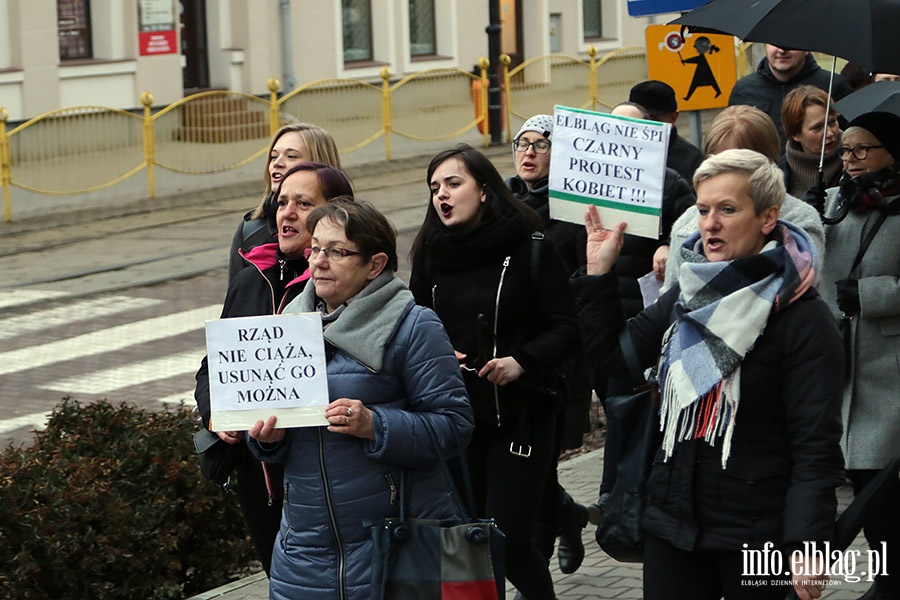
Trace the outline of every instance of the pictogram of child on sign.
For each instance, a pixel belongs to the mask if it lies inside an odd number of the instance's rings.
[[[710,86],[716,91],[715,98],[722,94],[705,54],[711,54],[720,51],[720,48],[713,44],[707,36],[699,36],[694,42],[693,46],[697,53],[697,56],[686,58],[682,58],[680,50],[678,53],[682,65],[691,64],[696,64],[696,68],[687,94],[684,98],[685,101],[689,100],[698,87]]]

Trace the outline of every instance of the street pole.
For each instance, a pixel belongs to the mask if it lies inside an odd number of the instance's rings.
[[[500,0],[490,0],[489,26],[485,29],[488,35],[488,59],[490,63],[488,73],[488,121],[492,144],[497,145],[502,144],[502,119],[501,86],[499,75],[501,34],[500,13]]]

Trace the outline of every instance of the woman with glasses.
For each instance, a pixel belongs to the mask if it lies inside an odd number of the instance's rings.
[[[353,195],[351,182],[342,171],[322,163],[302,162],[278,176],[279,186],[273,215],[277,241],[260,244],[239,255],[247,268],[242,268],[230,282],[220,318],[269,315],[278,314],[304,287],[309,278],[308,265],[304,252],[309,248],[310,238],[306,226],[307,217],[315,207],[337,197]],[[236,469],[239,482],[237,493],[251,540],[265,571],[269,572],[272,550],[280,522],[283,493],[283,471],[280,465],[267,465],[253,458],[246,449],[244,431],[218,431],[214,423],[210,423],[210,407],[207,357],[204,357],[196,377],[195,399],[201,415],[204,427],[214,432],[227,444],[240,444],[244,451]]]
[[[826,123],[826,108],[829,99],[827,93],[815,86],[805,85],[794,88],[786,95],[782,105],[781,120],[786,138],[785,152],[779,164],[784,172],[787,192],[801,199],[809,188],[819,185],[818,178],[819,164],[823,148],[823,137],[825,142],[824,149],[823,178],[820,189],[824,190],[837,184],[841,174],[841,161],[837,151],[841,141],[841,132],[838,122],[839,115],[831,107]],[[818,211],[822,211],[822,206],[817,206]]]
[[[841,324],[848,354],[843,410],[843,449],[849,476],[856,493],[883,467],[900,453],[900,306],[900,175],[896,161],[900,154],[900,116],[874,111],[855,118],[845,132],[839,149],[844,171],[839,187],[828,190],[825,216],[845,214],[843,220],[826,226],[826,253],[820,289]],[[876,577],[874,598],[900,598],[900,480],[895,479],[888,496],[870,515],[864,528],[866,538],[872,550],[880,550],[882,541],[888,544],[886,575]]]
[[[557,554],[561,571],[568,574],[576,571],[584,560],[585,552],[581,534],[588,521],[588,509],[574,500],[558,482],[557,469],[558,458],[563,449],[579,448],[583,443],[583,434],[590,429],[591,376],[583,359],[579,359],[569,370],[571,399],[559,408],[553,465],[550,471],[534,532],[535,541],[542,555],[549,562],[553,555],[556,538],[560,538]],[[543,225],[545,236],[554,243],[568,270],[571,274],[586,263],[584,250],[586,239],[583,228],[573,223],[551,219],[549,211],[549,173],[553,126],[553,115],[538,114],[525,121],[513,141],[512,148],[517,174],[505,182],[516,197],[537,212]]]
[[[491,162],[480,152],[465,144],[435,155],[426,171],[431,197],[423,224],[411,250],[412,268],[410,287],[418,303],[433,309],[445,325],[459,361],[475,415],[475,432],[467,454],[478,512],[495,518],[507,541],[507,578],[527,600],[550,600],[555,597],[548,564],[533,541],[533,531],[554,454],[559,400],[564,396],[556,372],[579,346],[579,335],[568,271],[550,240],[542,238],[540,220],[533,210],[514,197]]]
[[[274,600],[315,599],[367,600],[372,597],[372,542],[370,527],[386,518],[399,517],[398,488],[405,468],[410,504],[408,518],[444,520],[458,517],[447,479],[438,461],[461,452],[472,433],[472,413],[454,352],[442,324],[433,311],[417,306],[408,288],[395,274],[398,266],[395,229],[371,204],[340,198],[317,207],[308,218],[305,230],[313,245],[305,251],[310,260],[310,283],[283,312],[320,312],[326,347],[329,403],[324,413],[329,426],[280,429],[274,415],[250,428],[251,450],[265,461],[285,464],[285,499],[281,528],[273,556],[269,597]],[[431,422],[436,438],[434,443],[421,419]]]

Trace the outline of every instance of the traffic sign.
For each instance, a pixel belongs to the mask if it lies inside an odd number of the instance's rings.
[[[674,89],[680,110],[699,110],[725,107],[736,80],[736,67],[733,36],[714,34],[693,34],[687,31],[684,38],[679,25],[650,25],[645,29],[649,78],[665,82]]]
[[[687,12],[709,1],[710,0],[628,0],[628,14],[633,17],[646,16],[669,13]]]

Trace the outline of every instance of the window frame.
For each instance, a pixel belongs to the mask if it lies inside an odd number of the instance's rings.
[[[370,62],[374,60],[374,34],[372,14],[372,4],[371,0],[342,0],[341,6],[342,28],[342,52],[344,64],[365,63]],[[346,15],[348,11],[358,7],[353,5],[364,5],[365,13],[362,18],[367,20],[367,35],[368,47],[364,48],[360,47],[348,48],[348,32]],[[367,54],[348,57],[348,51],[352,53],[362,51]]]
[[[59,61],[71,61],[94,59],[93,36],[91,23],[90,0],[57,0],[57,29]],[[75,19],[75,24],[63,26],[63,20],[69,18]],[[73,38],[75,43],[64,43]],[[81,19],[84,23],[78,23]]]
[[[438,52],[438,46],[436,20],[436,16],[437,12],[435,4],[435,0],[408,0],[409,51],[411,59],[419,59],[423,57],[436,56]],[[421,22],[414,18],[414,11],[417,11],[419,3],[427,3],[430,7],[430,42],[423,43],[414,41],[413,36],[413,31],[419,31],[419,28],[414,27],[414,22]],[[417,50],[416,47],[428,45],[428,48],[423,50]]]

